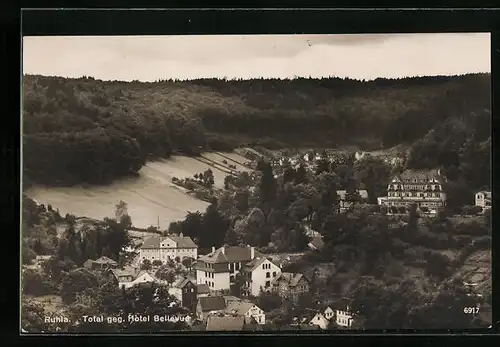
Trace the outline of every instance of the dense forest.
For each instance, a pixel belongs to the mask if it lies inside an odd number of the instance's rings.
[[[107,183],[118,177],[136,173],[148,159],[167,157],[173,153],[195,154],[204,150],[229,150],[241,145],[257,145],[270,148],[301,147],[337,147],[354,145],[366,150],[388,148],[401,144],[410,147],[409,167],[443,167],[453,181],[466,181],[471,189],[489,186],[490,128],[490,74],[472,74],[462,76],[395,79],[379,79],[367,82],[340,78],[280,80],[276,79],[244,80],[228,80],[208,79],[188,81],[159,81],[152,83],[111,81],[107,82],[84,77],[77,79],[26,75],[23,81],[23,148],[24,184],[32,182],[53,185],[69,185],[81,183]]]

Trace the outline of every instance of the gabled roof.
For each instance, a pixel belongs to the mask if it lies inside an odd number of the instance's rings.
[[[279,267],[278,265],[273,262],[270,258],[262,257],[257,257],[255,258],[249,262],[244,266],[242,271],[247,272],[251,272],[258,268],[259,266],[263,264],[266,260],[270,262],[276,266]]]
[[[110,269],[111,273],[114,275],[116,279],[120,279],[122,277],[129,277],[129,276],[133,278],[135,274],[129,271],[120,269]]]
[[[328,319],[322,314],[324,313],[318,312],[310,319],[310,323],[313,323],[311,322],[317,321],[317,317],[326,321],[328,321]]]
[[[206,297],[200,297],[199,299],[199,303],[203,312],[209,311],[213,311],[222,310],[226,309],[226,303],[223,297],[221,296],[210,296]]]
[[[144,240],[143,244],[139,247],[142,249],[153,249],[160,248],[160,244],[162,240],[162,237],[158,236],[153,236]]]
[[[139,272],[135,278],[134,281],[141,277],[141,276],[146,275],[145,277],[151,277],[154,281],[154,276],[150,274],[147,270],[143,270]]]
[[[181,277],[177,282],[172,285],[177,288],[181,288],[181,289],[185,287],[188,283],[190,283],[196,286],[196,280],[193,279],[188,277]]]
[[[206,331],[242,331],[245,325],[244,317],[225,317],[209,316],[207,322]]]
[[[303,274],[284,272],[282,272],[275,277],[271,283],[272,285],[278,284],[281,282],[286,282],[288,286],[293,287],[297,285],[302,279],[307,280]]]
[[[194,242],[190,237],[178,236],[173,235],[167,237],[173,240],[173,241],[177,243],[177,248],[197,248],[197,246]]]
[[[251,247],[229,246],[225,246],[218,249],[206,255],[200,256],[199,260],[210,263],[218,263],[241,262],[247,262],[252,260],[251,255]],[[254,257],[263,256],[259,251],[254,250]]]
[[[246,301],[233,301],[229,303],[226,309],[227,313],[244,316],[252,307],[256,306],[254,303]]]
[[[337,194],[340,198],[340,200],[344,200],[346,196],[347,192],[346,190],[337,190]],[[366,199],[368,199],[368,194],[367,190],[358,190],[359,194],[360,194],[361,198]]]
[[[210,290],[207,284],[198,284],[197,287],[197,294],[206,294],[210,293]]]
[[[165,237],[157,236],[153,236],[148,238],[144,240],[144,242],[140,248],[145,249],[155,249],[160,248],[160,243],[166,239],[170,239],[176,243],[176,248],[197,248],[197,246],[194,242],[190,237],[179,236],[175,235],[170,235]]]
[[[116,265],[117,263],[117,262],[105,256],[101,256],[101,257],[94,261],[95,263],[104,264]]]
[[[433,169],[429,170],[406,170],[402,173],[399,176],[400,179],[405,180],[413,179],[413,178],[425,180],[435,179],[439,181],[442,179],[442,175],[440,175],[440,171],[436,169]]]

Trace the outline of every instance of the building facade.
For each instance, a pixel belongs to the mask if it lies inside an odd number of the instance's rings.
[[[439,170],[432,170],[425,172],[407,170],[401,174],[394,176],[388,185],[387,196],[378,198],[378,205],[393,206],[397,207],[410,205],[416,203],[418,207],[426,207],[429,209],[435,209],[446,206],[446,194],[443,188],[443,184],[446,179],[441,175]]]
[[[480,207],[484,210],[491,208],[491,203],[492,195],[491,191],[480,191],[475,194],[475,205]]]
[[[272,280],[281,273],[281,268],[269,259],[264,257],[257,257],[246,264],[242,270],[242,274],[245,280],[245,283],[243,287],[243,295],[247,295],[258,296],[261,291],[266,291],[271,289],[271,284]]]
[[[159,260],[165,262],[169,259],[174,259],[178,257],[181,261],[184,258],[189,257],[195,259],[197,258],[197,246],[191,238],[182,236],[182,234],[178,236],[173,235],[165,237],[157,236],[151,237],[145,240],[139,250],[140,256],[139,254],[140,263],[146,259],[152,262],[155,260]]]
[[[262,256],[259,252],[255,251],[254,247],[224,246],[218,249],[212,248],[212,252],[206,255],[200,256],[194,267],[196,271],[196,278],[197,284],[207,284],[211,291],[220,291],[229,290],[234,282],[236,276],[246,264],[258,256]]]

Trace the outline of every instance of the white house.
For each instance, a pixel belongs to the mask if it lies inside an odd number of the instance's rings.
[[[242,274],[245,276],[246,284],[244,287],[247,295],[258,296],[261,290],[268,290],[271,286],[271,282],[275,277],[281,273],[280,267],[274,263],[269,259],[264,257],[257,257],[252,260],[246,264],[242,270]]]
[[[212,252],[206,255],[200,256],[194,267],[196,271],[196,278],[197,284],[207,284],[211,291],[229,290],[234,282],[235,277],[248,262],[257,257],[262,255],[252,247],[224,246],[218,249],[212,248]]]
[[[244,317],[246,321],[250,322],[251,317],[259,324],[265,324],[266,321],[265,312],[260,308],[252,302],[244,301],[230,301],[225,311],[228,314],[236,316],[240,316]]]
[[[480,207],[484,209],[483,210],[491,208],[491,201],[492,195],[491,191],[480,191],[475,194],[475,205]]]
[[[315,325],[319,327],[320,329],[324,330],[328,329],[329,324],[329,320],[321,313],[320,312],[316,313],[309,323],[309,325]]]
[[[349,300],[345,299],[342,299],[337,302],[334,306],[336,310],[336,324],[340,326],[349,328],[352,326],[353,320],[353,314],[350,309],[349,304]]]
[[[195,259],[197,258],[197,246],[190,237],[184,237],[182,234],[178,236],[172,235],[166,237],[156,236],[151,237],[145,240],[141,247],[139,248],[140,258],[139,258],[141,262],[146,259],[152,262],[155,260],[159,260],[163,262],[167,261],[169,258],[174,259],[177,257],[182,260],[183,258],[188,257]]]

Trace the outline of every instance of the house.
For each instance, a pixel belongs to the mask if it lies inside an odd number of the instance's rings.
[[[212,252],[206,255],[200,256],[194,267],[196,271],[196,276],[197,284],[207,284],[211,291],[229,290],[234,282],[235,277],[245,265],[256,257],[263,257],[259,252],[255,251],[254,247],[224,246],[216,250],[213,246]]]
[[[257,324],[265,324],[266,321],[265,316],[265,312],[252,302],[239,300],[240,301],[233,301],[228,304],[225,311],[227,314],[239,317],[244,317],[246,322],[249,324],[252,322],[252,318]]]
[[[135,273],[129,270],[117,269],[110,269],[106,272],[112,279],[117,286],[121,287],[123,283],[130,282],[132,282],[136,276],[135,277]]]
[[[123,282],[119,283],[119,287],[127,289],[133,287],[137,285],[146,284],[150,284],[157,281],[149,272],[145,271],[141,271],[135,278],[133,281],[127,282]]]
[[[491,203],[492,195],[491,191],[480,191],[475,194],[475,205],[480,207],[483,208],[483,211],[487,209],[491,208]]]
[[[296,302],[300,296],[310,291],[310,285],[307,279],[301,274],[294,273],[282,272],[271,282],[271,290],[277,293],[280,297],[291,300]]]
[[[244,330],[245,324],[245,319],[242,317],[232,317],[224,316],[220,317],[216,316],[211,316],[207,318],[206,331],[240,331]]]
[[[324,245],[323,238],[321,237],[313,237],[309,243],[308,246],[310,249],[319,251],[323,249]]]
[[[328,305],[324,311],[323,310],[323,315],[326,319],[330,321],[333,318],[335,318],[335,311],[329,306]]]
[[[88,260],[84,262],[83,267],[89,270],[99,271],[103,271],[108,269],[111,268],[117,268],[119,264],[115,261],[105,256],[102,256],[96,260],[88,259]]]
[[[198,284],[196,285],[197,289],[197,298],[204,297],[208,296],[210,294],[210,290],[207,284]]]
[[[348,201],[346,201],[347,191],[345,190],[337,190],[337,194],[339,197],[339,207],[341,211],[345,210],[352,206],[352,202]],[[358,190],[359,196],[360,194],[361,199],[365,201],[368,200],[368,194],[367,190]]]
[[[346,327],[349,328],[352,326],[353,320],[353,311],[352,313],[349,306],[350,300],[345,298],[344,298],[331,305],[335,308],[336,324],[342,327]]]
[[[222,296],[209,296],[205,297],[199,297],[196,307],[196,315],[199,320],[205,320],[211,314],[224,311],[226,308],[226,302]]]
[[[245,264],[241,272],[245,280],[244,288],[243,289],[244,295],[258,296],[261,291],[269,290],[271,286],[271,280],[281,273],[280,267],[274,263],[271,259],[263,257],[257,257]]]
[[[315,325],[319,327],[320,329],[324,330],[328,329],[330,322],[321,312],[319,312],[315,314],[311,320],[310,319],[309,325]]]
[[[425,207],[432,209],[446,206],[446,202],[447,198],[443,188],[443,185],[446,180],[439,170],[419,171],[411,170],[407,170],[401,174],[394,176],[388,185],[387,196],[377,198],[379,205],[384,205],[389,207],[394,206],[398,207],[403,206],[408,206],[414,203],[419,207]]]
[[[197,292],[196,279],[182,277],[174,283],[168,290],[169,294],[175,297],[180,302],[183,307],[185,307],[194,312],[196,308],[197,300]]]
[[[143,244],[139,247],[140,260],[141,262],[147,259],[152,262],[155,260],[159,260],[165,262],[169,259],[179,258],[181,260],[187,257],[197,259],[197,246],[190,237],[184,237],[181,233],[179,236],[171,235],[165,237],[155,236],[146,239]]]

